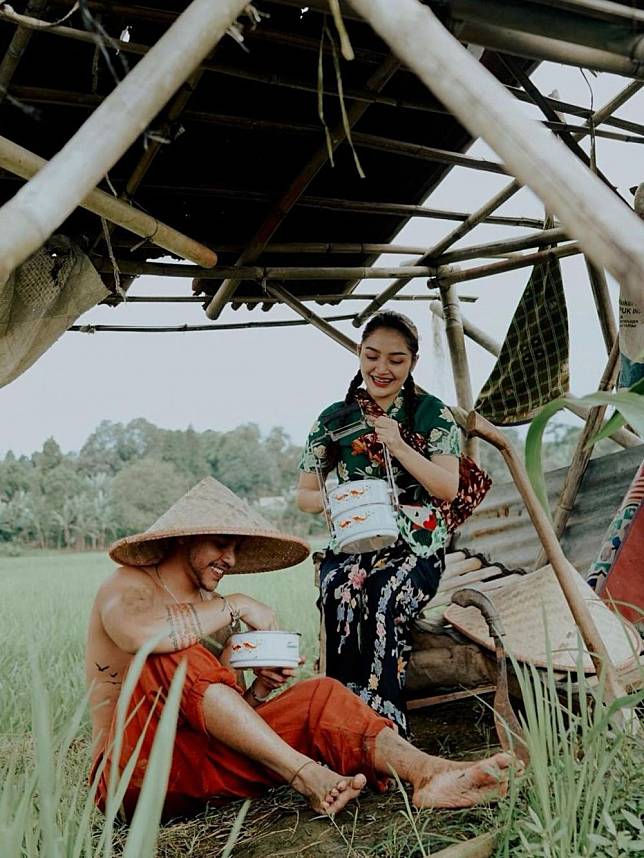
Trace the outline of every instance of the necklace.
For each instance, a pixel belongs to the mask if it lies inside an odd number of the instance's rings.
[[[181,604],[174,594],[166,584],[162,578],[157,563],[154,567],[154,571],[159,584],[172,598],[176,604]],[[198,591],[202,602],[205,601],[204,593],[200,587]]]

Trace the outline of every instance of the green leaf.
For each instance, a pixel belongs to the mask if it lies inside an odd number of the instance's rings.
[[[549,518],[551,517],[547,496],[542,459],[543,436],[546,426],[551,417],[560,410],[565,407],[567,398],[561,397],[547,404],[531,422],[525,441],[525,463],[527,473],[533,488],[541,504]]]

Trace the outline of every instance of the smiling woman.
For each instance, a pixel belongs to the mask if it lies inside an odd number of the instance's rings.
[[[443,568],[447,526],[440,503],[453,500],[457,493],[459,476],[460,433],[448,408],[433,395],[417,393],[412,373],[418,358],[419,336],[413,323],[400,313],[382,312],[375,315],[365,327],[359,349],[360,367],[344,399],[324,410],[312,428],[300,464],[298,503],[303,512],[321,513],[326,505],[321,483],[335,467],[340,483],[384,477],[387,451],[392,460],[392,475],[397,495],[396,522],[399,536],[394,544],[366,553],[344,553],[333,536],[320,564],[321,601],[327,639],[327,674],[343,682],[376,710],[395,721],[404,735],[407,728],[402,691],[410,648],[409,639],[410,624],[436,592]]]

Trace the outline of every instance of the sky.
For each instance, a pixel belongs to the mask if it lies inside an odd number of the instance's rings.
[[[76,451],[102,419],[125,423],[140,416],[162,427],[228,430],[253,421],[266,433],[273,426],[283,426],[295,443],[302,443],[315,416],[329,403],[342,398],[357,368],[357,359],[313,327],[162,334],[108,333],[87,334],[68,332],[23,375],[0,390],[0,458],[10,449],[18,454],[34,452],[52,435],[66,451]],[[595,390],[607,358],[582,257],[561,260],[570,318],[572,391],[579,395]],[[528,277],[528,269],[459,285],[458,294],[478,297],[477,303],[463,303],[463,315],[501,343]],[[411,316],[421,333],[421,353],[415,376],[418,383],[449,403],[456,403],[444,337],[426,302],[396,302],[388,306]],[[544,94],[556,89],[563,100],[597,108],[628,84],[627,79],[605,74],[597,76],[547,62],[532,77]],[[79,319],[82,324],[206,324],[201,304],[190,304],[124,304],[116,308],[96,307]],[[473,211],[507,183],[507,177],[455,167],[426,204],[431,207]],[[598,165],[630,202],[628,188],[644,180],[644,146],[597,138]],[[452,223],[413,218],[396,238],[396,243],[431,246],[454,227]],[[142,277],[131,287],[131,295],[190,295],[190,280]],[[469,340],[467,348],[475,396],[494,365],[493,357]],[[526,188],[501,208],[498,213],[543,217],[543,206]],[[456,247],[522,235],[519,228],[480,225]],[[615,114],[636,121],[643,115],[644,90]],[[266,317],[260,312],[235,311],[227,307],[219,322],[258,321]],[[360,311],[366,304],[349,301],[334,309],[314,306],[321,315]],[[387,280],[364,281],[356,292],[371,293],[386,288]],[[400,294],[426,294],[425,279],[415,279]],[[469,153],[498,160],[485,144],[477,140]],[[413,258],[386,255],[377,265],[412,264]],[[270,312],[269,320],[296,318],[288,308]],[[353,339],[360,334],[349,322],[336,325]],[[616,311],[617,287],[611,282],[611,291]],[[521,106],[531,115],[539,115],[528,105]],[[463,266],[482,264],[475,260]]]

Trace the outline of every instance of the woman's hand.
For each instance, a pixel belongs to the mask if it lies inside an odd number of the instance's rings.
[[[385,416],[379,416],[374,423],[374,427],[378,440],[386,446],[392,456],[397,457],[407,446],[400,434],[400,427],[398,422],[392,418]]]

